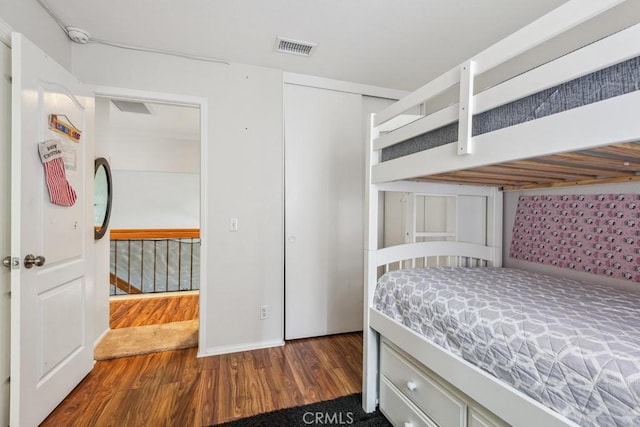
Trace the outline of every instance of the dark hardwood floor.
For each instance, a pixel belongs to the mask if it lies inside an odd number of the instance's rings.
[[[278,409],[326,400],[361,391],[362,365],[362,333],[347,334],[290,341],[285,346],[202,358],[196,358],[197,349],[193,348],[96,362],[93,370],[69,395],[41,425],[46,426],[207,426]],[[149,310],[140,307],[123,311],[134,314]],[[117,325],[134,326],[123,321]]]

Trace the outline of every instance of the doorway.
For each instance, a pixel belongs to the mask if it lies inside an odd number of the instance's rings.
[[[109,277],[109,332],[96,349],[96,357],[100,359],[197,345],[199,293],[201,280],[201,222],[201,109],[198,105],[116,96],[96,96],[96,157],[105,157],[109,160],[114,190],[109,233],[102,245],[109,261],[107,265],[96,265],[98,277]]]

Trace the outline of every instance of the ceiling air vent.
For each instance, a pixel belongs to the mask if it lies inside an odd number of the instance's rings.
[[[150,115],[151,112],[145,103],[137,101],[113,100],[112,98],[112,102],[120,111],[124,112]]]
[[[297,55],[306,56],[310,56],[314,51],[317,44],[309,42],[299,41],[285,38],[278,36],[276,39],[275,50],[279,52],[292,54]]]

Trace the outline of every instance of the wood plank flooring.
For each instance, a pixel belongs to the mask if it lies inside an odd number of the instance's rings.
[[[93,370],[72,392],[44,422],[42,426],[206,426],[273,410],[326,400],[361,391],[362,365],[362,333],[347,334],[291,341],[280,347],[202,358],[197,358],[195,348],[97,362]]]
[[[281,347],[202,358],[196,358],[197,348],[157,353],[96,362],[93,370],[41,425],[46,426],[207,426],[278,409],[326,400],[361,391],[362,365],[362,334],[355,333],[291,341]],[[179,294],[177,295],[111,299],[111,329],[196,319],[198,315],[198,294]]]
[[[166,296],[159,296],[155,295],[139,297],[124,297],[112,298],[110,302],[110,329],[138,326],[144,326],[165,323],[198,319],[199,299],[198,293],[188,293],[173,294]]]

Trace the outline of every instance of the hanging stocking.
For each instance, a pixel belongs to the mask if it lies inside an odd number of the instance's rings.
[[[49,140],[38,145],[41,159],[43,163],[47,185],[51,202],[57,205],[64,206],[73,206],[77,199],[76,193],[67,180],[65,171],[61,141],[57,140]]]

